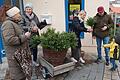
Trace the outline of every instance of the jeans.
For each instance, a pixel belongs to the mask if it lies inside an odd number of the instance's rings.
[[[103,44],[108,44],[109,42],[109,37],[105,37],[102,39],[98,37],[96,37],[97,49],[98,55],[98,59],[102,59],[102,54],[101,53],[102,49],[101,51],[102,47],[101,49],[102,45],[102,40],[103,42]],[[109,62],[109,48],[105,48],[105,56],[106,62]]]
[[[33,61],[35,61],[36,63],[37,59],[37,47],[35,48],[31,48],[31,50],[33,57]]]
[[[110,61],[112,65],[112,68],[115,69],[117,68],[117,65],[114,58],[110,58]]]

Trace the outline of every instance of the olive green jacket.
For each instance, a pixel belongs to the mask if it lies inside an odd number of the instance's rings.
[[[109,31],[113,24],[113,21],[110,15],[109,15],[105,12],[103,16],[100,16],[97,12],[96,16],[94,16],[95,25],[93,27],[93,36],[100,37],[98,38],[103,38],[107,36],[109,36]],[[105,26],[107,26],[107,29],[104,31],[102,31],[102,28]]]

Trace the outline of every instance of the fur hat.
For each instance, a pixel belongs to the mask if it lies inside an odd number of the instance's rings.
[[[21,11],[15,6],[16,7],[13,7],[10,9],[6,11],[6,14],[10,17],[12,17]]]
[[[27,8],[28,7],[33,9],[33,7],[32,3],[27,3],[24,8]]]
[[[104,8],[105,7],[101,6],[100,7],[99,6],[97,10],[98,12],[99,13],[103,13],[104,12]]]

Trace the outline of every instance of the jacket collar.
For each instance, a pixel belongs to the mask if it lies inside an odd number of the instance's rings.
[[[9,17],[7,17],[6,20],[8,20],[12,21],[16,23],[20,22],[19,21],[15,21],[13,18]]]
[[[27,16],[25,12],[24,11],[24,16],[30,21],[32,20]],[[35,16],[35,15],[36,14],[32,13],[34,15],[33,19]]]
[[[80,21],[80,23],[84,22],[84,20],[80,17],[82,16],[78,16],[78,17]]]
[[[108,13],[104,12],[103,16],[108,15],[106,14]],[[96,16],[103,17],[97,13]]]

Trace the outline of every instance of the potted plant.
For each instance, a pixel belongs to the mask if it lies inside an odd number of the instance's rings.
[[[91,17],[89,17],[86,22],[86,24],[92,28],[93,28],[93,27],[95,23],[94,19]],[[92,40],[92,45],[93,43],[93,38]]]
[[[77,45],[76,41],[77,43],[76,39],[77,41],[75,33],[71,32],[72,33],[64,32],[59,33],[61,32],[55,32],[55,29],[51,28],[48,28],[46,32],[42,33],[41,36],[34,36],[32,40],[34,41],[32,41],[34,46],[36,44],[37,46],[39,42],[43,48],[43,54],[45,59],[53,65],[56,66],[62,64],[63,64],[63,62],[65,58],[68,48],[73,47],[75,47]]]
[[[41,40],[40,42],[40,37],[37,35],[33,36],[32,37],[30,40],[30,44],[31,48],[36,48],[36,46],[40,44]]]
[[[93,27],[95,23],[93,18],[91,17],[89,17],[86,22],[86,23],[88,26]]]

